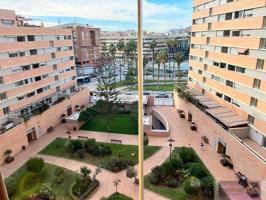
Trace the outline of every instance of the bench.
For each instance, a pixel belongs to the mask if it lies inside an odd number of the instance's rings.
[[[121,144],[123,142],[121,140],[115,139],[111,139],[111,143],[117,143]]]
[[[207,144],[209,143],[209,139],[205,136],[203,136],[201,137],[203,141]]]
[[[78,139],[88,139],[88,137],[84,136],[78,136]]]

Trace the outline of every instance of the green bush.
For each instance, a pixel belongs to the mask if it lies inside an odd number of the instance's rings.
[[[7,179],[6,178],[5,183],[7,191],[9,197],[11,197],[15,195],[17,190],[17,185],[14,178],[12,177],[11,177]]]
[[[146,136],[144,136],[144,140],[143,143],[144,141],[144,146],[148,146],[149,142],[149,138]]]
[[[181,159],[184,163],[193,162],[195,162],[195,154],[192,148],[182,147],[181,147],[179,151],[179,155]]]
[[[176,188],[178,184],[177,180],[174,178],[167,178],[165,184],[169,187],[171,187]]]
[[[167,175],[165,170],[162,164],[161,166],[157,166],[152,169],[151,172],[151,173],[157,177],[159,181],[163,181],[166,177]]]
[[[118,172],[125,169],[130,165],[132,165],[132,161],[131,163],[130,161],[119,158],[113,157],[112,159],[108,161],[105,165],[105,168],[113,172]]]
[[[30,158],[26,163],[26,167],[28,171],[32,172],[39,173],[44,166],[44,160],[41,158],[37,158],[37,157],[35,158]]]
[[[212,198],[214,194],[214,179],[210,176],[208,176],[204,178],[201,181],[201,185],[203,192],[204,195],[210,198]]]
[[[204,166],[201,165],[203,164],[197,163],[189,163],[185,165],[185,169],[188,169],[190,171],[191,175],[196,177],[201,180],[206,177],[208,176],[208,174]]]
[[[172,159],[171,161],[168,161],[162,164],[162,166],[164,170],[167,175],[172,175],[172,176],[176,175],[176,171],[182,167],[182,162],[180,160],[176,159]]]
[[[83,159],[85,156],[85,150],[83,149],[78,149],[76,153],[78,154],[79,158]]]
[[[160,180],[158,178],[155,174],[151,174],[149,178],[149,182],[154,185],[158,185]]]
[[[83,145],[82,141],[78,140],[71,140],[71,144],[72,142],[74,152],[76,152],[81,149],[83,149]]]
[[[192,176],[188,178],[183,182],[183,188],[186,193],[193,195],[197,194],[199,192],[200,186],[201,185],[199,179],[198,179],[195,177]]]

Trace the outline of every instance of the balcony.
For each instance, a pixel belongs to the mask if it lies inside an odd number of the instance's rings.
[[[15,114],[13,114],[9,115],[7,118],[6,117],[0,125],[0,135],[8,131],[21,124],[22,122],[23,124],[23,119],[19,117],[14,115]]]

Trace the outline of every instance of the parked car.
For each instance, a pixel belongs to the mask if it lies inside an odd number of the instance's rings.
[[[169,95],[165,93],[160,93],[160,94],[155,97],[157,98],[169,98]]]
[[[143,95],[150,96],[148,95],[152,95],[148,92],[144,92]]]
[[[134,93],[132,92],[127,92],[126,95],[134,95]]]

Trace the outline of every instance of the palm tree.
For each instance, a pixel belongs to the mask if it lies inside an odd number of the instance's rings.
[[[144,79],[146,75],[147,74],[146,65],[147,65],[149,60],[147,56],[145,55],[144,54],[143,61],[143,65],[144,75]]]
[[[155,49],[157,45],[157,43],[155,39],[154,38],[150,44],[150,48],[152,51],[152,59],[153,73],[153,78],[154,80],[154,75],[155,75],[154,71],[155,71],[154,65],[155,57]]]
[[[164,85],[166,85],[166,68],[167,56],[167,52],[164,48],[164,50],[161,50],[160,54],[161,54],[160,58],[161,62],[162,65],[163,63],[164,69]]]
[[[112,62],[111,62],[113,66],[114,74],[114,81],[116,84],[116,71],[115,58],[117,50],[117,48],[115,44],[111,43],[109,46],[109,50],[108,48],[110,56],[112,60]]]
[[[160,72],[161,58],[161,53],[160,52],[156,52],[155,57],[155,61],[157,65],[157,89],[159,86],[159,80]]]
[[[169,71],[169,79],[170,77],[170,67],[171,55],[171,51],[173,48],[174,44],[174,40],[173,39],[169,39],[166,41],[168,52],[168,57]]]
[[[174,55],[174,59],[178,66],[178,74],[177,72],[178,78],[178,85],[180,85],[180,79],[181,75],[180,70],[180,66],[184,59],[182,54],[181,53],[177,53]]]
[[[176,54],[176,50],[178,46],[178,39],[176,38],[174,39],[173,40],[173,55],[175,55]],[[174,63],[173,64],[173,70],[171,71],[173,71],[172,75],[172,79],[173,79],[174,73],[175,64],[175,60],[173,58]]]
[[[125,58],[125,44],[123,40],[119,40],[119,41],[117,45],[117,49],[122,55],[122,59],[125,66],[125,61],[124,56]],[[121,62],[120,65],[120,83],[122,78],[121,77],[121,72],[122,74],[121,69]]]

